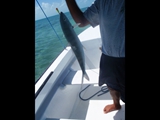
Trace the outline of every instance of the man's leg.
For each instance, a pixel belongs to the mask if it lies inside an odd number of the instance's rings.
[[[106,105],[104,109],[104,113],[107,113],[115,110],[119,110],[121,108],[120,101],[120,92],[117,91],[109,87],[108,88],[109,90],[112,98],[113,100],[113,104],[107,105]]]

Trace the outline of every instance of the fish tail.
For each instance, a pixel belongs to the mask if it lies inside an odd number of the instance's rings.
[[[89,77],[85,71],[83,75],[89,82]]]
[[[82,77],[81,88],[80,90],[82,90],[84,78],[84,74]]]
[[[82,76],[81,89],[81,91],[83,86],[84,80],[85,77],[89,82],[89,78],[86,72],[84,72]]]

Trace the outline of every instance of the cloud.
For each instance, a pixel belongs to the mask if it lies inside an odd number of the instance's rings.
[[[57,7],[59,10],[60,11],[66,12],[69,11],[67,6],[65,0],[61,0],[60,2],[60,0],[57,2],[51,2],[53,3],[44,2],[40,3],[41,6],[43,10],[47,16],[48,17],[58,14],[56,10]],[[38,4],[36,7],[35,5],[35,20],[41,19],[46,17],[45,16],[40,7],[39,6]],[[76,1],[79,7],[81,8],[86,7],[90,5],[91,5],[91,3],[95,0],[78,0]]]
[[[64,12],[68,11],[68,9],[66,5],[65,0],[60,0],[62,1],[58,3],[58,2],[49,3],[43,2],[42,1],[41,6],[43,10],[47,16],[47,17],[52,16],[58,14],[56,10],[57,7],[59,10],[59,11],[63,11]],[[40,5],[36,6],[35,7],[35,20],[41,19],[45,17],[45,16],[40,7],[38,6]]]

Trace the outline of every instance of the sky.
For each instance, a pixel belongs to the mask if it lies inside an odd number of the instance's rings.
[[[39,20],[40,19],[45,18],[45,16],[38,4],[37,1],[39,2],[39,3],[46,15],[48,17],[58,14],[58,12],[56,10],[57,7],[59,10],[60,11],[67,12],[69,11],[67,5],[66,6],[66,1],[64,0],[35,0],[35,20]],[[95,0],[76,0],[77,4],[79,7],[80,8],[82,8],[90,6],[94,1]]]

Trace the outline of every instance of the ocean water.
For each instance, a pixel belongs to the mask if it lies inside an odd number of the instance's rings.
[[[60,16],[58,15],[60,14],[56,15],[49,17],[48,17],[50,24],[48,21],[46,18],[35,21],[35,82],[40,78],[47,69],[54,61],[59,54],[64,50],[64,47],[68,46],[68,43],[66,39],[65,38],[60,25],[60,20],[59,22]],[[75,31],[77,35],[79,34],[87,28],[90,26],[87,26],[82,28],[78,27],[74,28]],[[70,13],[68,12],[65,13],[65,14],[70,21],[72,25],[75,25],[75,23]],[[83,8],[81,10],[83,11],[87,8]],[[53,28],[51,26],[50,23],[53,25]]]

